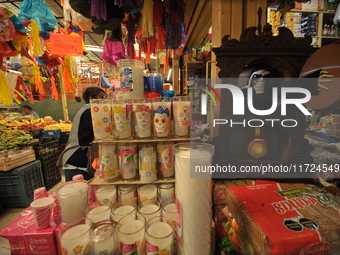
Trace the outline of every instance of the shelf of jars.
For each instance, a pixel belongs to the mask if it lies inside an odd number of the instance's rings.
[[[188,137],[178,137],[170,135],[169,137],[163,138],[156,137],[152,138],[142,138],[134,137],[130,139],[117,139],[113,137],[111,138],[99,139],[94,141],[93,143],[139,143],[158,142],[183,142],[195,140],[199,139],[199,137],[198,136]]]
[[[101,178],[99,175],[97,175],[89,181],[89,185],[127,185],[146,184],[154,184],[171,183],[175,183],[175,178],[166,180],[160,179],[154,182],[150,183],[143,183],[139,180],[138,179],[133,181],[127,182],[124,181],[120,179],[113,179],[113,180]]]

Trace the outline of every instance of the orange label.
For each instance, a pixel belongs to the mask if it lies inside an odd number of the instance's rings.
[[[80,36],[76,36],[59,34],[51,33],[50,36],[50,50],[52,54],[70,55],[77,56],[83,56],[82,39]]]

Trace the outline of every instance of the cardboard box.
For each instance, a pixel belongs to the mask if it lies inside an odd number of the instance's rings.
[[[57,226],[52,220],[50,223],[50,227],[41,230],[37,229],[35,225],[31,226],[24,234],[24,238],[26,245],[27,251],[27,255],[55,255],[60,253],[57,253],[56,245],[55,230]]]
[[[339,129],[340,131],[340,123],[326,123],[326,128],[333,130],[335,130]]]
[[[62,254],[61,244],[60,242],[59,233],[62,227],[63,226],[58,225],[55,230],[56,244],[57,254]]]
[[[31,212],[30,208],[22,212],[20,216],[8,225],[2,230],[0,232],[0,236],[7,239],[10,243],[11,248],[24,248],[26,247],[24,238],[24,234],[28,228],[29,229],[34,223],[34,219],[32,211]],[[26,249],[13,249],[11,254],[14,255],[27,255]]]

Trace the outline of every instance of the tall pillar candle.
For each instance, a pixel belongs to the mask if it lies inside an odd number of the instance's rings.
[[[139,145],[139,169],[140,179],[141,183],[151,183],[157,181],[158,177],[157,172],[156,157],[156,153],[155,148],[153,143],[143,143]]]
[[[173,110],[174,126],[174,130],[175,136],[181,137],[185,136],[189,136],[190,132],[191,114],[190,97],[188,96],[182,96],[184,97],[179,97],[173,98]]]
[[[127,139],[132,138],[132,107],[131,100],[114,99],[113,101],[112,99],[112,106],[113,118],[115,126],[115,134],[116,138],[121,139]]]
[[[116,144],[110,143],[100,143],[99,146],[99,168],[101,172],[102,170],[104,177],[104,179],[113,179],[118,178],[120,174],[118,168],[118,162]]]
[[[173,157],[172,146],[175,144],[172,142],[161,142],[157,143],[157,154],[159,166],[160,178],[165,180],[174,178],[174,162]]]
[[[161,138],[165,138],[169,137],[170,132],[171,128],[171,98],[152,98],[153,116],[153,126],[155,137]]]
[[[113,125],[111,117],[111,101],[108,99],[91,99],[90,102],[92,121],[93,128],[94,132],[94,136],[95,140],[99,140],[112,137]]]
[[[147,138],[151,137],[152,133],[152,115],[151,100],[150,98],[147,98],[143,99],[132,99],[133,105],[134,124],[136,137],[141,138]]]
[[[210,173],[200,173],[200,175],[195,176],[195,166],[199,166],[203,168],[212,164],[212,157],[214,153],[214,146],[202,143],[180,143],[173,146],[175,158],[176,178],[176,184],[175,188],[177,203],[177,209],[180,213],[180,219],[177,223],[181,229],[180,234],[181,242],[178,243],[178,255],[184,255],[211,254],[211,248],[212,202],[212,181]],[[192,194],[195,194],[195,199],[192,199]]]
[[[118,145],[119,151],[118,155],[119,157],[119,167],[121,175],[122,180],[127,182],[135,180],[138,176],[137,167],[137,145],[134,143],[121,143]]]

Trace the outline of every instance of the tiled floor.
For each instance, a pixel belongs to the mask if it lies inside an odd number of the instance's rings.
[[[1,208],[0,211],[0,230],[1,230],[18,217],[26,208]],[[48,194],[50,194],[54,192],[57,188],[57,187],[65,182],[65,178],[63,172],[61,172],[62,179],[60,183],[59,183],[48,191]]]

